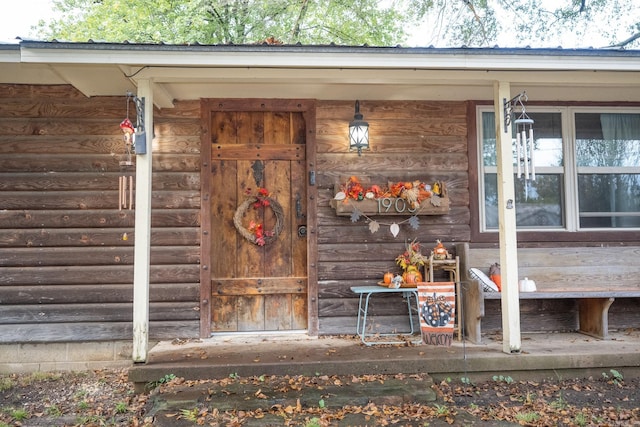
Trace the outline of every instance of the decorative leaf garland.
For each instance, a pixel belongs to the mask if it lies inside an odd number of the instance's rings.
[[[351,201],[347,199],[346,202],[352,205],[353,211],[350,217],[350,221],[354,223],[359,221],[360,217],[363,216],[368,221],[369,225],[369,231],[373,234],[379,231],[380,225],[384,225],[389,226],[389,229],[394,238],[399,234],[399,225],[406,223],[410,225],[412,229],[417,230],[420,224],[418,216],[414,215],[400,222],[388,223],[382,223],[375,220],[370,217],[359,210]]]
[[[334,199],[350,205],[353,209],[350,218],[351,222],[356,223],[363,215],[369,223],[369,230],[373,234],[379,231],[381,225],[389,226],[390,233],[396,238],[399,233],[401,224],[408,223],[411,228],[416,230],[420,227],[420,222],[418,216],[414,215],[400,222],[386,223],[379,222],[371,218],[359,210],[352,202],[367,199],[374,199],[382,197],[398,197],[406,200],[413,209],[418,209],[420,206],[420,202],[426,199],[430,200],[431,205],[436,207],[441,205],[441,200],[440,196],[444,193],[440,182],[436,182],[433,186],[425,184],[421,181],[401,182],[392,185],[388,190],[384,189],[377,185],[373,185],[366,189],[361,185],[357,177],[351,176],[340,192],[335,195]]]
[[[233,217],[234,224],[238,232],[248,241],[259,246],[263,246],[271,243],[275,241],[282,231],[284,227],[284,210],[277,200],[270,197],[268,191],[264,188],[259,188],[256,196],[249,196],[237,209]],[[276,223],[273,230],[264,230],[264,224],[251,221],[248,228],[245,228],[242,222],[244,216],[251,206],[255,210],[270,207],[275,215]]]

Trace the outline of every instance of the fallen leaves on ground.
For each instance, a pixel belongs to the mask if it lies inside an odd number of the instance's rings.
[[[617,371],[603,372],[601,377],[547,381],[518,381],[509,377],[497,376],[487,381],[473,382],[467,378],[453,378],[431,384],[437,396],[435,402],[423,403],[345,405],[337,408],[324,406],[322,399],[317,405],[305,406],[300,398],[292,404],[270,404],[266,397],[276,392],[293,391],[303,396],[306,391],[360,384],[377,384],[382,388],[389,379],[412,377],[403,375],[303,376],[265,376],[244,378],[236,376],[221,379],[192,381],[176,378],[159,384],[147,394],[135,394],[125,370],[100,370],[75,373],[38,373],[0,376],[0,426],[56,425],[73,426],[124,426],[183,425],[232,426],[246,425],[250,420],[262,420],[267,425],[278,425],[269,420],[279,420],[280,425],[299,426],[319,426],[348,425],[464,425],[491,421],[530,426],[583,426],[598,425],[619,426],[640,424],[640,380],[631,376],[627,378]],[[207,398],[207,389],[227,390],[249,384],[258,386],[257,391],[248,397],[265,406],[251,409],[218,410],[215,399]],[[204,398],[167,411],[154,411],[152,397],[157,394],[169,394],[180,387],[197,387],[205,390]]]

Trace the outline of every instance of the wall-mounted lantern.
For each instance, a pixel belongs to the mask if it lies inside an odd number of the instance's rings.
[[[369,150],[369,126],[367,122],[363,120],[363,116],[359,110],[359,101],[356,101],[354,119],[349,124],[349,151],[358,151],[358,156],[361,156],[361,152],[364,150]]]

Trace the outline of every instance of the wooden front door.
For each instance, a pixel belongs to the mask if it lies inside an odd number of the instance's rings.
[[[306,175],[306,124],[303,112],[296,111],[287,102],[246,100],[204,101],[208,137],[210,142],[210,164],[208,180],[210,234],[205,238],[209,238],[210,292],[209,332],[230,332],[306,330],[308,309]]]

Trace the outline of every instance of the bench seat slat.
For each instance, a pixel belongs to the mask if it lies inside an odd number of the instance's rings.
[[[632,290],[621,290],[609,291],[605,290],[595,291],[587,290],[589,291],[560,291],[528,292],[519,292],[519,299],[563,299],[600,298],[632,298],[636,297],[640,298],[640,290],[630,291]],[[501,292],[484,292],[484,299],[501,299]]]

